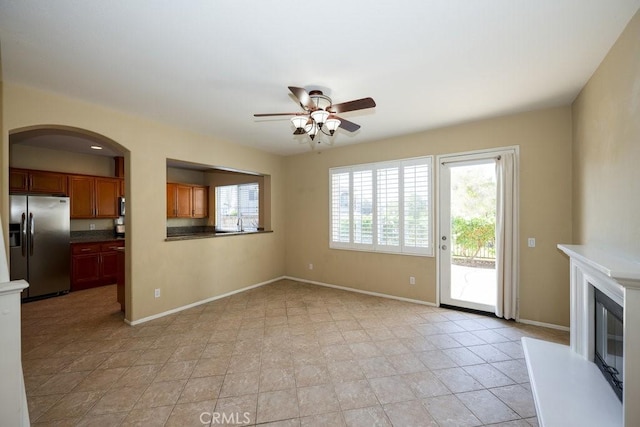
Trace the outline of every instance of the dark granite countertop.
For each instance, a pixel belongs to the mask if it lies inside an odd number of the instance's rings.
[[[93,230],[89,231],[74,231],[70,233],[70,244],[79,243],[107,242],[110,241],[124,240],[124,238],[116,237],[113,230]]]
[[[236,231],[224,231],[216,230],[215,227],[204,226],[202,227],[196,226],[194,227],[173,227],[167,228],[167,237],[164,241],[174,241],[198,239],[217,237],[233,236],[253,234],[271,233],[273,231],[258,230]]]

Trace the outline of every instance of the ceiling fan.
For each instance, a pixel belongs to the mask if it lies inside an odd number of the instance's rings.
[[[357,131],[361,126],[338,116],[336,114],[375,107],[376,105],[375,101],[369,97],[341,103],[337,104],[333,104],[331,98],[323,94],[322,90],[312,90],[308,92],[303,88],[290,86],[288,88],[298,100],[304,112],[254,114],[254,117],[260,117],[292,115],[291,121],[295,128],[294,135],[308,134],[312,141],[319,132],[329,136],[333,136],[335,131],[339,127],[350,132]]]

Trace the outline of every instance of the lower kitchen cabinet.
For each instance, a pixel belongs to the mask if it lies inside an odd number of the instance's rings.
[[[117,261],[117,248],[124,248],[124,241],[118,240],[118,241],[87,243],[76,243],[71,245],[71,291],[76,291],[116,283],[117,279],[118,266]]]

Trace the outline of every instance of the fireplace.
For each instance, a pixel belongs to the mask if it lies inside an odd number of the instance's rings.
[[[598,289],[594,288],[595,313],[594,334],[595,332],[594,349],[594,361],[609,383],[620,400],[622,402],[623,382],[624,373],[623,370],[623,343],[624,337],[623,330],[623,307],[618,304]]]
[[[594,427],[609,426],[640,427],[640,336],[640,254],[621,253],[615,248],[601,248],[590,245],[557,245],[570,259],[570,347],[523,336],[522,342],[540,427],[557,426]]]

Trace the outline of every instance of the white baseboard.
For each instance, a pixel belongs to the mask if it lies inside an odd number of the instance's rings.
[[[223,298],[252,289],[257,288],[286,278],[283,276],[277,278],[249,286],[223,294],[212,297],[166,311],[133,321],[124,318],[124,322],[132,326],[147,322],[156,319],[172,314],[210,302]]]
[[[567,333],[570,329],[569,327],[553,324],[530,320],[519,318],[517,321],[520,323],[543,327],[562,331],[567,331]]]
[[[132,326],[140,324],[195,307],[210,302],[249,290],[270,284],[284,279],[326,287],[357,293],[412,303],[428,306],[437,307],[435,303],[407,298],[386,294],[347,287],[320,282],[289,276],[282,276],[270,280],[212,297],[156,314],[133,321],[124,318],[124,322]],[[543,327],[563,331],[569,331],[569,327],[525,319],[516,320],[520,323]]]
[[[353,288],[330,284],[304,279],[288,276],[283,276],[284,279],[292,280],[305,283],[327,287],[352,292],[364,294],[379,297],[413,303],[423,305],[436,307],[437,305],[435,303],[418,300],[395,296],[387,294],[379,293],[370,291],[366,291]]]

